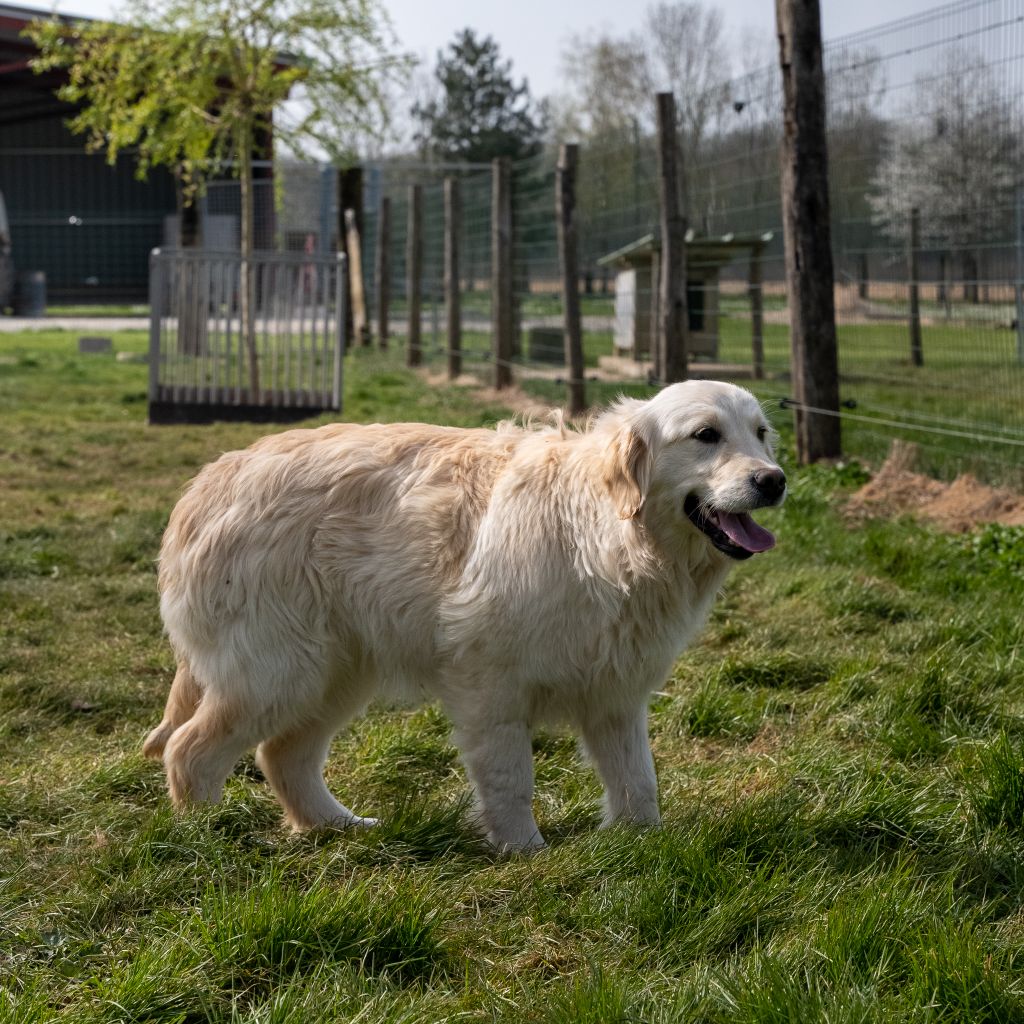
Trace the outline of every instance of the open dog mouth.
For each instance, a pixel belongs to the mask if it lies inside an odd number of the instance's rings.
[[[700,501],[694,493],[685,499],[684,511],[694,526],[706,535],[715,547],[733,559],[742,560],[774,547],[775,541],[773,534],[755,522],[747,512],[728,512],[711,507]]]

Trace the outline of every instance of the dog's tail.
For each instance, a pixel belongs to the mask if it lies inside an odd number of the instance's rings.
[[[192,718],[202,696],[202,690],[195,679],[187,662],[183,660],[178,663],[177,671],[171,686],[161,723],[149,733],[143,745],[143,753],[147,758],[158,759],[162,757],[166,744],[176,729]]]

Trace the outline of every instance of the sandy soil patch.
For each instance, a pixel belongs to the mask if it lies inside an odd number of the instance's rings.
[[[949,532],[962,533],[986,523],[996,522],[1008,525],[1024,525],[1024,496],[1007,489],[989,487],[969,474],[964,474],[947,484],[914,471],[918,450],[916,445],[894,440],[887,458],[875,476],[851,497],[845,509],[846,515],[855,521],[871,517],[890,517],[907,514],[932,523]]]

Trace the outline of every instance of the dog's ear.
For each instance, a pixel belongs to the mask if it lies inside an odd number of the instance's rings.
[[[650,447],[635,427],[623,429],[616,438],[611,448],[605,470],[605,480],[620,518],[627,519],[636,517],[642,509],[649,487],[653,457]]]

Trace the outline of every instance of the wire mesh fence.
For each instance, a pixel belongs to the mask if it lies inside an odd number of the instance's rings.
[[[965,0],[826,45],[835,290],[845,451],[878,461],[894,436],[920,443],[926,468],[943,476],[967,469],[989,479],[1024,484],[1024,151],[1024,0]],[[695,153],[684,153],[688,234],[687,287],[691,375],[749,377],[768,402],[790,395],[789,334],[780,205],[778,68],[769,67],[730,82],[716,120]],[[598,397],[652,378],[651,339],[657,318],[658,240],[657,165],[652,134],[636,124],[621,137],[581,145],[577,198],[586,373]],[[513,246],[516,340],[512,361],[520,385],[541,399],[560,400],[566,373],[559,339],[563,307],[555,228],[553,151],[513,165]],[[410,175],[425,185],[425,294],[437,297],[442,271],[443,202],[436,171],[406,168],[399,184],[381,167],[377,196],[392,196],[391,287],[397,317],[391,324],[398,344],[403,336],[407,191]],[[488,309],[489,168],[465,169],[463,183],[479,197],[467,205],[462,245],[481,257],[462,273],[466,332],[480,356],[466,365],[486,381],[493,375]],[[444,339],[424,326],[430,355],[443,356]]]
[[[967,468],[993,480],[1024,482],[1024,0],[962,0],[826,44],[832,230],[845,451],[878,461],[894,436],[920,442],[930,470],[944,475]],[[703,136],[684,133],[685,209],[689,227],[686,284],[691,375],[746,377],[768,402],[790,398],[789,324],[784,274],[779,181],[780,85],[774,64],[736,78],[716,93]],[[365,309],[376,345],[380,336],[381,273],[388,293],[386,341],[399,350],[409,339],[410,187],[419,185],[422,197],[419,350],[431,371],[442,371],[452,348],[447,325],[445,178],[458,180],[461,205],[458,236],[461,371],[489,384],[495,379],[493,275],[493,177],[490,165],[437,165],[396,158],[365,165],[359,214]],[[576,202],[585,377],[596,401],[659,381],[652,356],[659,312],[658,167],[652,118],[640,118],[585,140],[579,150]],[[55,289],[64,296],[141,294],[149,248],[181,241],[182,223],[169,178],[156,176],[146,187],[130,181],[130,166],[119,164],[103,186],[101,158],[72,153],[66,132],[34,137],[26,129],[0,145],[0,167],[20,266],[50,258]],[[543,402],[564,398],[563,298],[555,218],[555,148],[511,166],[513,343],[501,360],[513,370],[518,385]],[[281,160],[256,166],[256,247],[315,259],[345,248],[336,169]],[[200,244],[210,250],[237,249],[240,208],[236,180],[211,181],[196,207]],[[56,160],[82,162],[74,190],[62,198],[49,183]],[[101,196],[105,187],[117,190],[119,208]],[[384,199],[389,207],[387,231],[380,231]]]

